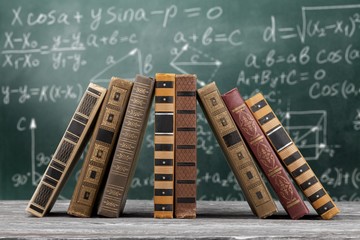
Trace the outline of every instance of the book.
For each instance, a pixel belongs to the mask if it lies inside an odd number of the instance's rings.
[[[54,154],[29,203],[26,209],[26,211],[38,217],[42,217],[50,211],[60,192],[81,155],[84,148],[89,139],[90,135],[89,133],[92,128],[101,105],[106,93],[106,89],[95,84],[90,83],[83,95],[83,96]]]
[[[244,102],[248,106],[264,133],[286,168],[318,214],[324,219],[331,219],[340,211],[337,207],[316,176],[283,126],[262,94],[258,93]]]
[[[175,141],[175,74],[163,73],[156,73],[155,102],[155,116],[154,139],[154,218],[173,218],[174,202],[174,159],[175,155],[174,151]]]
[[[197,120],[196,111],[197,104],[196,95],[197,78],[196,75],[184,74],[175,76],[175,87],[176,91],[175,106],[176,111],[175,124],[176,128],[175,135],[175,141],[176,145],[175,152],[175,209],[174,213],[176,218],[196,218],[196,198],[197,158],[197,149],[196,118]]]
[[[235,88],[222,95],[222,97],[233,119],[243,137],[252,151],[254,156],[264,173],[283,207],[292,219],[298,219],[309,213],[308,209],[292,182],[273,149],[255,120],[240,94],[238,90]]]
[[[277,212],[277,208],[259,172],[254,161],[237,128],[231,116],[222,99],[215,82],[212,82],[197,90],[198,101],[203,110],[205,116],[226,158],[229,165],[235,176],[250,207],[255,215],[261,218],[265,218]]]
[[[123,121],[124,115],[128,102],[133,83],[127,80],[113,77],[109,84],[107,93],[104,100],[94,129],[93,136],[90,141],[87,153],[82,166],[80,174],[77,181],[67,213],[74,216],[81,217],[89,217],[92,215],[94,207],[98,198],[98,194],[109,165],[113,156],[114,149],[119,133],[121,125]]]
[[[145,131],[153,97],[155,81],[151,78],[145,77],[140,75],[136,75],[129,99],[129,101],[121,128],[114,155],[101,198],[99,202],[97,213],[102,216],[109,217],[119,217],[122,213],[126,203],[127,195],[136,167],[139,154]]]

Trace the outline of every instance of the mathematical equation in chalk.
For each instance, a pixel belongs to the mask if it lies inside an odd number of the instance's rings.
[[[11,21],[11,26],[30,26],[43,25],[47,26],[54,25],[74,25],[82,23],[87,18],[91,19],[89,26],[92,31],[97,30],[100,26],[105,25],[117,24],[121,23],[125,24],[127,23],[144,22],[144,23],[158,20],[162,27],[166,28],[171,20],[175,20],[175,18],[193,18],[205,16],[209,20],[214,20],[218,18],[223,14],[223,10],[221,6],[216,6],[205,9],[198,7],[185,8],[181,9],[176,5],[172,4],[164,8],[155,9],[133,8],[125,8],[113,6],[106,8],[92,8],[89,12],[84,13],[79,10],[72,10],[67,12],[63,12],[56,10],[52,10],[45,12],[36,13],[30,12],[24,12],[21,6],[12,9],[13,17]]]
[[[19,104],[23,104],[28,101],[35,100],[36,102],[43,103],[50,102],[55,103],[59,101],[60,99],[65,100],[69,99],[72,100],[80,101],[83,91],[83,87],[79,84],[74,86],[70,85],[61,86],[55,85],[47,85],[39,87],[31,87],[27,85],[19,86],[15,88],[11,88],[10,86],[6,85],[1,87],[2,101],[4,105],[10,104],[12,100],[16,100]]]
[[[317,99],[325,97],[340,97],[345,100],[356,97],[360,94],[360,86],[357,81],[344,80],[339,82],[331,83],[325,83],[325,81],[320,81],[326,78],[327,73],[325,69],[317,69],[314,73],[306,71],[300,72],[296,69],[290,69],[285,72],[275,73],[271,70],[262,70],[253,74],[246,74],[246,71],[242,70],[240,72],[237,79],[237,86],[251,86],[255,85],[259,86],[268,86],[272,89],[276,89],[279,85],[295,86],[301,84],[306,81],[313,81],[307,92],[310,99]],[[266,96],[269,101],[274,102],[281,101],[281,91],[277,90],[269,90]]]
[[[38,13],[28,12],[20,6],[12,9],[13,19],[8,22],[10,30],[3,33],[5,38],[1,52],[3,59],[1,66],[16,69],[33,68],[37,68],[48,61],[42,59],[42,56],[51,55],[52,68],[56,70],[70,67],[76,73],[80,68],[86,66],[89,60],[84,56],[86,52],[92,51],[97,48],[120,46],[129,46],[139,43],[139,37],[142,39],[141,32],[131,32],[127,34],[123,34],[124,30],[118,30],[118,24],[124,23],[133,24],[141,22],[158,24],[160,23],[163,28],[167,27],[169,21],[177,17],[193,18],[198,17],[203,17],[211,22],[221,17],[223,13],[223,9],[217,5],[206,10],[199,7],[180,9],[175,5],[171,5],[163,9],[146,10],[142,8],[135,9],[131,8],[125,9],[112,6],[105,9],[101,8],[91,9],[85,12],[79,11],[59,12],[61,11],[53,10]],[[54,34],[46,37],[37,35],[33,33],[38,27],[56,27],[61,26],[65,28],[67,33],[63,34],[63,28]],[[110,30],[105,34],[100,33],[99,27],[106,25]],[[25,32],[11,31],[13,27],[20,27]],[[79,26],[84,31],[72,31],[79,28],[73,26]],[[85,22],[89,22],[88,26]]]
[[[83,56],[86,51],[92,51],[87,49],[89,47],[93,47],[98,48],[100,44],[113,46],[119,43],[123,43],[127,42],[133,44],[137,42],[136,35],[132,34],[129,36],[120,35],[119,31],[115,30],[110,36],[98,36],[94,34],[89,34],[84,43],[81,39],[82,34],[79,32],[73,33],[68,39],[60,35],[52,37],[52,43],[40,45],[39,40],[35,40],[30,31],[19,36],[15,36],[14,32],[4,32],[6,39],[1,53],[4,57],[4,60],[1,65],[3,68],[8,67],[15,69],[38,68],[41,64],[41,56],[46,55],[51,55],[52,69],[56,70],[70,67],[76,73],[80,68],[85,66],[88,62]]]
[[[246,57],[245,62],[245,67],[258,69],[266,67],[268,68],[273,67],[280,64],[284,64],[293,65],[293,64],[306,65],[310,63],[314,63],[318,65],[329,64],[345,63],[350,65],[358,63],[360,60],[360,49],[353,46],[353,44],[349,44],[343,48],[337,48],[334,45],[335,50],[319,49],[321,50],[313,50],[308,46],[303,47],[299,52],[294,53],[290,53],[286,55],[281,55],[273,49],[269,50],[265,55],[264,59],[259,59],[259,56],[253,53],[251,53]],[[315,56],[313,61],[311,56]]]
[[[272,4],[285,4],[276,0],[272,3],[253,4],[249,0],[235,1],[231,4],[213,1],[195,1],[188,3],[158,0],[160,4],[132,3],[125,0],[123,4],[109,0],[100,5],[95,1],[90,0],[86,7],[71,1],[61,6],[50,1],[36,8],[15,0],[10,3],[0,3],[1,7],[8,10],[0,10],[0,71],[3,77],[0,86],[0,103],[3,107],[2,130],[13,146],[20,144],[24,145],[23,157],[14,151],[13,156],[23,168],[11,167],[5,170],[7,183],[18,192],[30,186],[36,186],[52,156],[55,147],[40,143],[49,126],[45,116],[53,107],[66,108],[79,101],[88,82],[106,86],[112,76],[118,76],[125,79],[133,79],[136,73],[153,77],[156,72],[164,71],[179,74],[197,74],[199,88],[215,80],[221,92],[239,87],[243,97],[247,98],[259,91],[263,93],[291,137],[308,161],[319,161],[319,166],[336,166],[326,169],[313,169],[322,173],[318,177],[335,200],[360,201],[360,169],[355,167],[350,170],[341,164],[357,164],[352,160],[340,160],[348,151],[349,138],[356,142],[360,130],[359,81],[360,49],[360,4],[347,4],[337,1],[306,6],[307,1],[288,5],[290,13],[275,11]],[[226,166],[226,161],[202,111],[198,107],[197,118],[197,147],[199,159],[197,182],[199,189],[198,200],[245,200],[238,184],[227,167],[219,167],[218,163],[209,164],[203,159],[219,160]],[[131,187],[137,191],[147,190],[153,187],[154,177],[150,171],[141,174],[133,179]],[[152,109],[144,139],[145,155],[139,158],[148,157],[154,146],[154,109]],[[54,129],[54,134],[61,136],[63,131],[59,129]],[[0,147],[3,152],[14,150]],[[356,150],[351,150],[354,156],[358,156]],[[56,118],[61,113],[53,112]],[[344,129],[342,133],[334,129]]]
[[[176,22],[180,19],[195,18],[201,18],[208,22],[203,30],[196,31],[187,29],[176,31],[172,38],[175,44],[184,43],[201,43],[204,47],[215,43],[226,44],[233,47],[246,46],[249,39],[245,38],[248,33],[238,25],[226,32],[216,27],[217,21],[227,14],[221,6],[213,6],[205,9],[200,7],[184,8],[175,5],[171,5],[162,9],[127,8],[111,7],[86,10],[72,10],[68,12],[61,12],[57,10],[50,10],[46,12],[34,13],[23,10],[21,6],[12,9],[12,19],[8,21],[9,31],[3,32],[5,39],[1,53],[5,57],[1,67],[12,67],[16,69],[38,67],[41,63],[39,55],[52,55],[53,69],[65,68],[70,65],[73,71],[77,71],[88,63],[89,59],[84,59],[84,53],[92,48],[101,48],[105,46],[115,46],[119,44],[126,46],[138,44],[143,37],[140,32],[131,32],[127,34],[117,29],[120,24],[134,24],[139,23],[161,25],[165,34],[169,24]],[[262,35],[254,36],[265,42],[275,42],[279,39],[288,40],[298,37],[304,44],[306,37],[312,38],[317,37],[321,39],[332,34],[342,37],[352,38],[359,31],[360,14],[356,12],[360,9],[360,5],[339,5],[341,6],[302,7],[302,18],[299,25],[284,28],[276,19],[276,15],[267,20],[271,23],[263,27]],[[344,49],[335,49],[330,51],[323,49],[318,52],[316,58],[317,64],[336,63],[344,61],[350,64],[359,59],[359,50],[350,44]],[[270,50],[264,62],[267,67],[283,62],[290,64],[307,64],[309,60],[308,52],[309,48],[305,47],[298,57],[291,54],[287,56],[277,56],[275,50]],[[59,31],[47,39],[40,38],[30,31],[39,27],[55,27],[62,26],[68,29],[66,36],[61,34],[63,30]],[[344,11],[343,19],[316,19],[319,11]],[[261,67],[252,54],[247,57],[245,66]],[[19,27],[24,29],[24,33],[12,32],[12,27]],[[99,28],[104,25],[108,28],[107,34],[100,33]],[[73,31],[79,28],[73,26],[80,26],[84,31]]]
[[[360,169],[356,168],[350,171],[347,171],[340,167],[335,167],[333,168],[329,168],[324,171],[321,176],[320,179],[324,184],[330,186],[334,188],[345,186],[350,186],[356,189],[360,189]]]
[[[359,31],[360,19],[360,15],[358,12],[360,8],[360,5],[335,5],[333,6],[302,7],[301,11],[302,23],[295,26],[283,26],[283,23],[278,23],[275,16],[271,16],[271,24],[267,26],[263,34],[263,38],[264,42],[275,42],[279,40],[285,40],[298,39],[303,43],[305,43],[307,38],[317,38],[322,39],[336,36],[350,38],[354,37]],[[336,19],[325,17],[318,13],[325,13],[330,14],[336,12],[342,12],[344,19]]]
[[[329,168],[324,171],[319,177],[321,182],[323,183],[325,188],[329,191],[335,201],[360,201],[360,195],[358,190],[360,189],[360,171],[357,167],[351,170],[346,170],[341,167],[332,167],[334,168]],[[355,190],[351,191],[347,190],[345,194],[333,194],[338,189],[349,187]]]

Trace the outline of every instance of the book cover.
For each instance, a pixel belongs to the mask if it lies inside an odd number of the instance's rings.
[[[155,81],[151,78],[137,75],[134,82],[129,99],[129,101],[121,128],[114,155],[104,189],[103,193],[100,200],[97,213],[102,216],[109,217],[119,217],[122,213],[126,202],[127,196],[136,167],[141,145],[143,140],[154,92],[154,85]]]
[[[26,211],[38,217],[42,217],[50,211],[58,196],[62,188],[80,157],[85,146],[89,139],[90,135],[89,133],[93,126],[99,110],[106,93],[106,89],[95,84],[90,83],[85,92],[56,150],[28,205]]]
[[[98,197],[99,190],[102,185],[103,179],[107,172],[110,161],[113,156],[113,152],[124,116],[133,84],[131,81],[113,77],[110,82],[107,92],[100,111],[89,146],[88,151],[84,160],[82,167],[67,213],[74,216],[81,217],[89,217],[91,216]]]
[[[229,165],[235,176],[239,184],[246,199],[255,215],[261,218],[265,218],[277,212],[277,208],[265,184],[247,147],[244,142],[231,116],[222,99],[215,82],[213,82],[197,90],[199,102],[218,142],[227,160]]]
[[[339,210],[316,176],[283,126],[262,94],[259,93],[245,101],[246,104],[257,121],[259,125],[286,168],[318,214],[324,219],[330,219],[340,212]]]
[[[309,213],[309,211],[301,197],[294,186],[273,149],[255,120],[240,94],[238,90],[235,88],[222,95],[222,97],[234,121],[243,137],[252,151],[253,154],[275,192],[281,204],[292,219],[298,219]]]

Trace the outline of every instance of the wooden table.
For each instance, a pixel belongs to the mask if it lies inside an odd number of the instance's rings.
[[[154,219],[152,213],[153,205],[152,201],[128,200],[123,217],[114,219],[95,217],[97,218],[77,218],[69,216],[66,213],[69,201],[58,201],[49,215],[43,218],[36,218],[25,213],[26,201],[0,201],[0,238],[22,239],[27,238],[80,238],[127,239],[163,239],[167,238],[192,239],[345,239],[360,239],[360,202],[341,202],[337,204],[342,212],[332,220],[321,220],[312,209],[310,204],[311,214],[300,220],[292,220],[287,217],[279,204],[279,213],[267,219],[258,219],[251,212],[246,202],[210,202],[202,201],[198,202],[198,219]]]

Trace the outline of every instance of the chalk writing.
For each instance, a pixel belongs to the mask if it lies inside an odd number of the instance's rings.
[[[360,172],[358,168],[352,169],[354,170],[347,171],[342,168],[335,167],[333,168],[329,168],[325,170],[321,176],[321,181],[325,184],[331,186],[335,188],[343,186],[350,185],[355,189],[359,189],[360,185]]]
[[[311,85],[309,89],[309,94],[310,98],[315,99],[317,99],[321,97],[333,97],[340,96],[344,99],[348,99],[350,97],[356,97],[360,92],[360,86],[358,86],[354,83],[346,80],[341,83],[337,83],[329,84],[317,82]]]
[[[201,42],[202,45],[207,46],[208,46],[215,43],[228,43],[233,46],[239,46],[243,44],[241,40],[242,36],[241,35],[241,31],[240,29],[236,29],[229,33],[214,33],[214,29],[212,27],[208,27],[203,33],[199,35],[199,33],[194,32],[188,34],[190,35],[186,35],[182,32],[177,32],[174,36],[174,43],[187,43],[191,42],[194,43]]]
[[[297,1],[289,5],[277,0],[270,3],[253,3],[249,0],[224,2],[202,1],[183,2],[158,0],[152,3],[108,0],[101,3],[91,0],[82,5],[78,0],[66,1],[60,5],[51,0],[41,5],[14,0],[0,3],[0,82],[1,130],[2,136],[0,150],[4,159],[12,158],[15,164],[5,166],[0,172],[11,186],[5,189],[15,189],[13,197],[20,195],[25,188],[36,186],[53,153],[57,139],[47,139],[49,131],[59,138],[66,127],[70,106],[75,106],[80,99],[88,82],[106,86],[112,76],[133,80],[136,74],[154,76],[156,72],[171,72],[197,75],[199,88],[215,80],[222,94],[234,87],[238,87],[243,97],[248,98],[261,90],[306,159],[314,163],[314,169],[336,200],[359,201],[359,172],[354,165],[360,153],[355,143],[359,142],[360,119],[359,101],[360,27],[360,4],[345,4],[339,0],[332,0],[328,3],[316,1],[310,5],[304,1]],[[198,186],[200,191],[197,199],[210,200],[244,200],[241,190],[227,167],[226,160],[199,106],[197,114]],[[154,109],[151,110],[139,161],[153,161],[153,147]],[[131,184],[137,193],[151,191],[154,176],[150,168],[138,172]],[[61,198],[69,198],[81,164],[80,163]],[[19,145],[24,146],[23,155],[14,148]],[[280,6],[289,9],[284,12],[273,10]],[[46,122],[47,119],[59,119],[58,123]]]
[[[338,35],[349,38],[353,37],[359,30],[360,20],[360,14],[357,12],[360,8],[360,4],[355,5],[322,6],[306,7],[308,6],[302,7],[301,11],[302,17],[302,23],[294,26],[280,27],[276,20],[276,16],[271,16],[271,24],[266,27],[263,33],[263,38],[264,42],[276,42],[278,39],[283,40],[291,40],[295,38],[300,40],[303,44],[307,38],[327,38],[333,35]],[[341,11],[342,11],[344,18],[335,20],[331,18],[321,19],[321,12],[328,14]]]
[[[359,131],[360,129],[360,109],[357,109],[356,111],[356,115],[353,122],[354,130]]]
[[[35,100],[40,103],[51,102],[55,103],[60,100],[65,100],[69,99],[78,101],[82,94],[83,90],[82,86],[78,84],[77,86],[65,85],[67,86],[50,85],[46,85],[39,87],[31,87],[27,85],[20,86],[16,88],[10,88],[10,86],[1,86],[1,92],[3,96],[3,103],[6,105],[10,104],[12,98],[16,98],[19,104],[23,104],[31,100]]]

